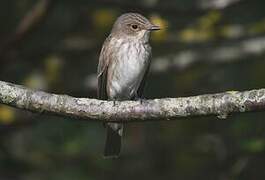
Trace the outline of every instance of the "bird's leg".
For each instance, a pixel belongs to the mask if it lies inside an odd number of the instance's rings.
[[[113,100],[113,107],[116,106],[116,101],[118,100],[114,99]]]
[[[137,101],[140,101],[141,106],[146,100],[146,99],[141,97],[137,95],[136,95],[134,99]]]

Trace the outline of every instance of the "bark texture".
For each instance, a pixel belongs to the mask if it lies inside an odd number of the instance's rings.
[[[77,98],[66,95],[58,95],[30,89],[25,87],[6,82],[0,81],[0,103],[12,106],[16,108],[27,110],[40,113],[49,113],[62,116],[67,116],[76,118],[80,118],[88,120],[92,120],[118,122],[124,122],[154,120],[168,120],[177,119],[181,117],[200,116],[215,115],[219,118],[225,119],[229,114],[241,112],[260,111],[265,111],[265,89],[252,90],[240,92],[236,91],[232,91],[215,94],[209,94],[189,97],[156,99],[150,100],[146,100],[142,102],[138,101],[127,101],[115,102],[115,106],[113,101],[104,101],[95,99],[81,98]]]

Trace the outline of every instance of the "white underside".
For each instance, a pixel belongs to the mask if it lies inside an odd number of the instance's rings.
[[[113,42],[116,46],[120,44],[120,48],[117,52],[115,61],[110,64],[109,70],[114,68],[113,74],[108,73],[108,92],[109,92],[108,96],[112,99],[129,99],[137,95],[137,91],[139,87],[144,75],[148,65],[149,57],[151,49],[148,44],[133,42],[128,43],[124,43],[120,40],[115,41],[117,42]]]

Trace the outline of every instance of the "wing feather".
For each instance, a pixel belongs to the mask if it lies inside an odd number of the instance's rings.
[[[109,62],[111,58],[109,57],[110,51],[108,50],[110,41],[110,35],[105,41],[103,44],[100,55],[99,60],[97,72],[98,86],[97,94],[99,99],[105,100],[108,99],[106,88],[107,82],[107,78]]]
[[[145,73],[139,87],[137,91],[137,98],[142,98],[144,90],[144,89],[146,82],[150,67],[151,62],[151,58],[152,54],[151,55],[151,50],[152,49],[148,50],[150,53],[148,58],[150,59],[146,62],[148,63],[147,65],[147,69],[146,67]],[[149,48],[151,48],[150,46]]]

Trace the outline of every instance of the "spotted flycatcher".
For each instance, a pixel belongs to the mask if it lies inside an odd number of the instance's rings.
[[[105,41],[100,54],[98,68],[98,98],[105,100],[131,100],[137,98],[141,98],[147,74],[150,66],[151,48],[149,44],[149,40],[150,32],[154,30],[159,30],[159,26],[154,25],[145,17],[137,13],[127,13],[119,16],[114,24],[110,34]],[[106,157],[119,157],[121,146],[121,139],[123,132],[123,123],[106,123],[107,133],[104,155]]]

